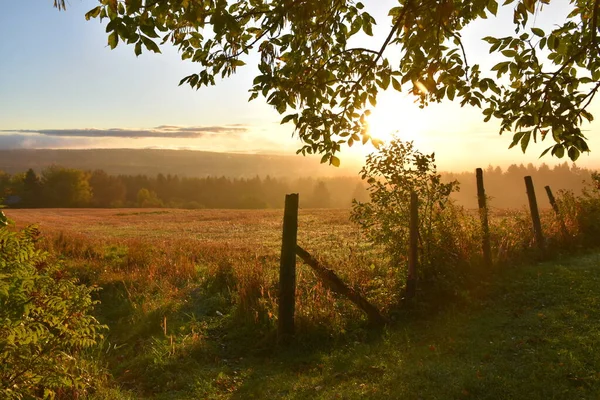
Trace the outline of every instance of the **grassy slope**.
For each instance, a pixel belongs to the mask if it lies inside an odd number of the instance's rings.
[[[287,351],[274,358],[246,360],[232,369],[240,382],[231,396],[235,398],[362,398],[442,399],[463,398],[492,399],[592,399],[600,396],[600,264],[600,254],[521,268],[506,273],[491,286],[484,298],[463,309],[452,309],[418,322],[405,321],[370,339],[312,353]],[[212,385],[223,389],[223,383],[216,380]],[[203,393],[218,397],[217,390]]]

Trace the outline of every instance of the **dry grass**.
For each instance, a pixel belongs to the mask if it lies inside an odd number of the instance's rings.
[[[182,242],[195,242],[199,249],[222,247],[234,252],[239,251],[270,254],[277,252],[280,246],[282,210],[192,210],[136,209],[36,209],[19,210],[6,210],[8,217],[16,221],[19,226],[37,224],[44,233],[53,234],[60,232],[81,234],[89,240],[113,241],[134,238],[157,244],[168,241],[172,244]],[[349,210],[312,210],[300,210],[299,223],[299,242],[306,246],[315,245],[326,248],[336,243],[343,237],[351,237],[357,235],[357,229],[348,220]]]
[[[106,365],[119,388],[119,399],[127,398],[125,390],[132,390],[132,399],[163,393],[166,398],[185,398],[192,391],[197,398],[226,396],[239,389],[245,378],[237,374],[232,362],[272,351],[277,310],[278,274],[283,210],[49,209],[7,210],[6,214],[20,227],[36,223],[43,233],[42,246],[64,260],[69,270],[84,282],[101,286],[99,319],[110,326],[110,335],[99,356],[100,364]],[[336,271],[344,281],[358,289],[387,315],[395,315],[403,287],[405,272],[405,265],[389,266],[389,257],[362,240],[359,229],[348,221],[349,210],[300,210],[298,243]],[[298,338],[310,347],[328,346],[340,339],[342,343],[362,334],[366,318],[347,301],[333,294],[319,282],[310,269],[298,263],[296,323]],[[503,265],[527,260],[533,243],[531,224],[525,211],[491,215],[493,258]],[[453,217],[457,225],[448,236],[463,241],[459,261],[478,265],[479,240],[477,214]],[[556,219],[551,213],[544,213],[543,222],[550,243],[558,243],[560,233]],[[459,294],[468,300],[471,296],[459,286]],[[179,390],[187,395],[176,397]]]
[[[51,253],[67,256],[70,269],[87,283],[109,286],[122,281],[128,299],[147,314],[170,304],[181,303],[198,291],[199,286],[217,288],[235,305],[232,314],[240,321],[272,327],[275,317],[283,210],[212,210],[116,209],[35,209],[31,210],[8,210],[6,214],[20,226],[36,223],[44,234],[43,244]],[[352,285],[369,289],[381,308],[387,308],[396,297],[381,289],[398,283],[398,271],[382,268],[385,259],[369,246],[361,245],[359,229],[348,221],[349,210],[311,210],[300,210],[298,241],[304,248],[325,261]],[[316,278],[308,268],[298,266],[298,327],[308,330],[336,321],[332,326],[343,328],[348,323],[361,320],[361,315],[348,304],[335,298]]]

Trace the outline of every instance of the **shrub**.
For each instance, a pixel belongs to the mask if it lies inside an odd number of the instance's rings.
[[[98,340],[102,338],[101,331],[105,328],[90,314],[95,304],[91,297],[94,288],[80,285],[64,274],[60,264],[50,260],[48,254],[37,249],[35,243],[40,232],[33,226],[17,232],[6,224],[0,227],[0,397],[4,399],[45,398],[76,398],[86,392],[92,383],[79,354],[81,350],[95,346]],[[0,220],[6,222],[5,217]]]
[[[592,174],[592,179],[583,191],[581,196],[575,196],[571,191],[561,191],[557,200],[568,229],[574,240],[580,245],[584,247],[596,246],[600,245],[600,174],[596,172]]]
[[[470,235],[469,216],[451,203],[449,197],[451,193],[458,190],[458,182],[441,183],[441,175],[437,173],[434,154],[426,155],[415,149],[412,142],[405,142],[395,139],[375,153],[368,156],[361,172],[362,179],[367,181],[371,202],[364,203],[354,201],[351,219],[362,227],[367,237],[371,242],[384,246],[388,252],[394,265],[405,265],[409,239],[410,199],[412,190],[419,196],[419,249],[420,267],[419,278],[424,281],[453,286],[459,274],[457,267],[468,260],[471,249],[465,247],[465,243],[477,243],[472,240],[462,240]]]

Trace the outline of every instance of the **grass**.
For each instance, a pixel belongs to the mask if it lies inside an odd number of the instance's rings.
[[[379,335],[360,341],[350,342],[332,350],[318,351],[308,356],[289,353],[281,356],[280,364],[262,364],[236,393],[237,398],[345,398],[457,399],[464,398],[489,399],[592,399],[600,396],[600,328],[598,303],[600,298],[600,257],[596,254],[562,261],[523,267],[506,273],[487,288],[487,293],[467,307],[451,309],[428,317],[402,319]]]
[[[483,280],[478,287],[463,294],[465,301],[450,303],[440,311],[420,301],[397,309],[403,271],[389,268],[378,250],[364,245],[355,226],[348,223],[346,210],[300,210],[299,244],[331,265],[345,281],[362,290],[373,303],[393,317],[394,323],[380,332],[368,329],[361,313],[323,287],[305,266],[298,267],[297,340],[289,349],[274,347],[278,259],[282,211],[159,210],[8,210],[7,215],[22,225],[37,222],[45,234],[44,247],[65,257],[69,270],[83,281],[101,286],[98,317],[110,326],[110,334],[97,353],[88,355],[99,370],[97,399],[296,398],[384,398],[429,399],[600,398],[600,371],[599,340],[600,256],[590,255],[515,268],[506,268]],[[496,248],[496,259],[504,260],[528,234],[526,218],[499,221],[506,231]]]

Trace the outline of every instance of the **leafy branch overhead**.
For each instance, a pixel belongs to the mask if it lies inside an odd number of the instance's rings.
[[[500,6],[496,0],[400,0],[389,11],[391,29],[373,48],[356,46],[357,38],[372,36],[376,22],[363,3],[344,0],[125,0],[100,0],[101,5],[88,12],[86,18],[108,18],[108,43],[112,49],[122,42],[133,45],[137,56],[145,49],[160,53],[160,44],[171,43],[178,48],[182,58],[199,64],[199,72],[183,78],[181,82],[196,88],[215,84],[215,78],[232,75],[255,53],[259,54],[258,73],[250,90],[250,100],[261,96],[283,116],[282,123],[292,122],[303,144],[298,153],[322,153],[324,162],[340,163],[335,154],[343,145],[369,141],[366,119],[370,109],[376,105],[378,93],[389,88],[398,91],[406,90],[418,97],[422,106],[445,98],[481,108],[486,121],[492,118],[500,119],[501,131],[514,133],[512,146],[520,145],[524,152],[531,140],[550,138],[552,145],[545,151],[560,158],[566,153],[573,160],[589,149],[581,129],[582,122],[593,120],[587,108],[600,87],[600,71],[598,39],[599,0],[569,0],[571,12],[562,24],[547,33],[535,25],[534,14],[543,12],[551,0],[506,0]],[[489,71],[482,71],[478,65],[469,65],[461,34],[466,26],[475,20],[493,18],[501,6],[514,9],[514,35],[500,38],[486,37],[491,52],[503,59]]]

